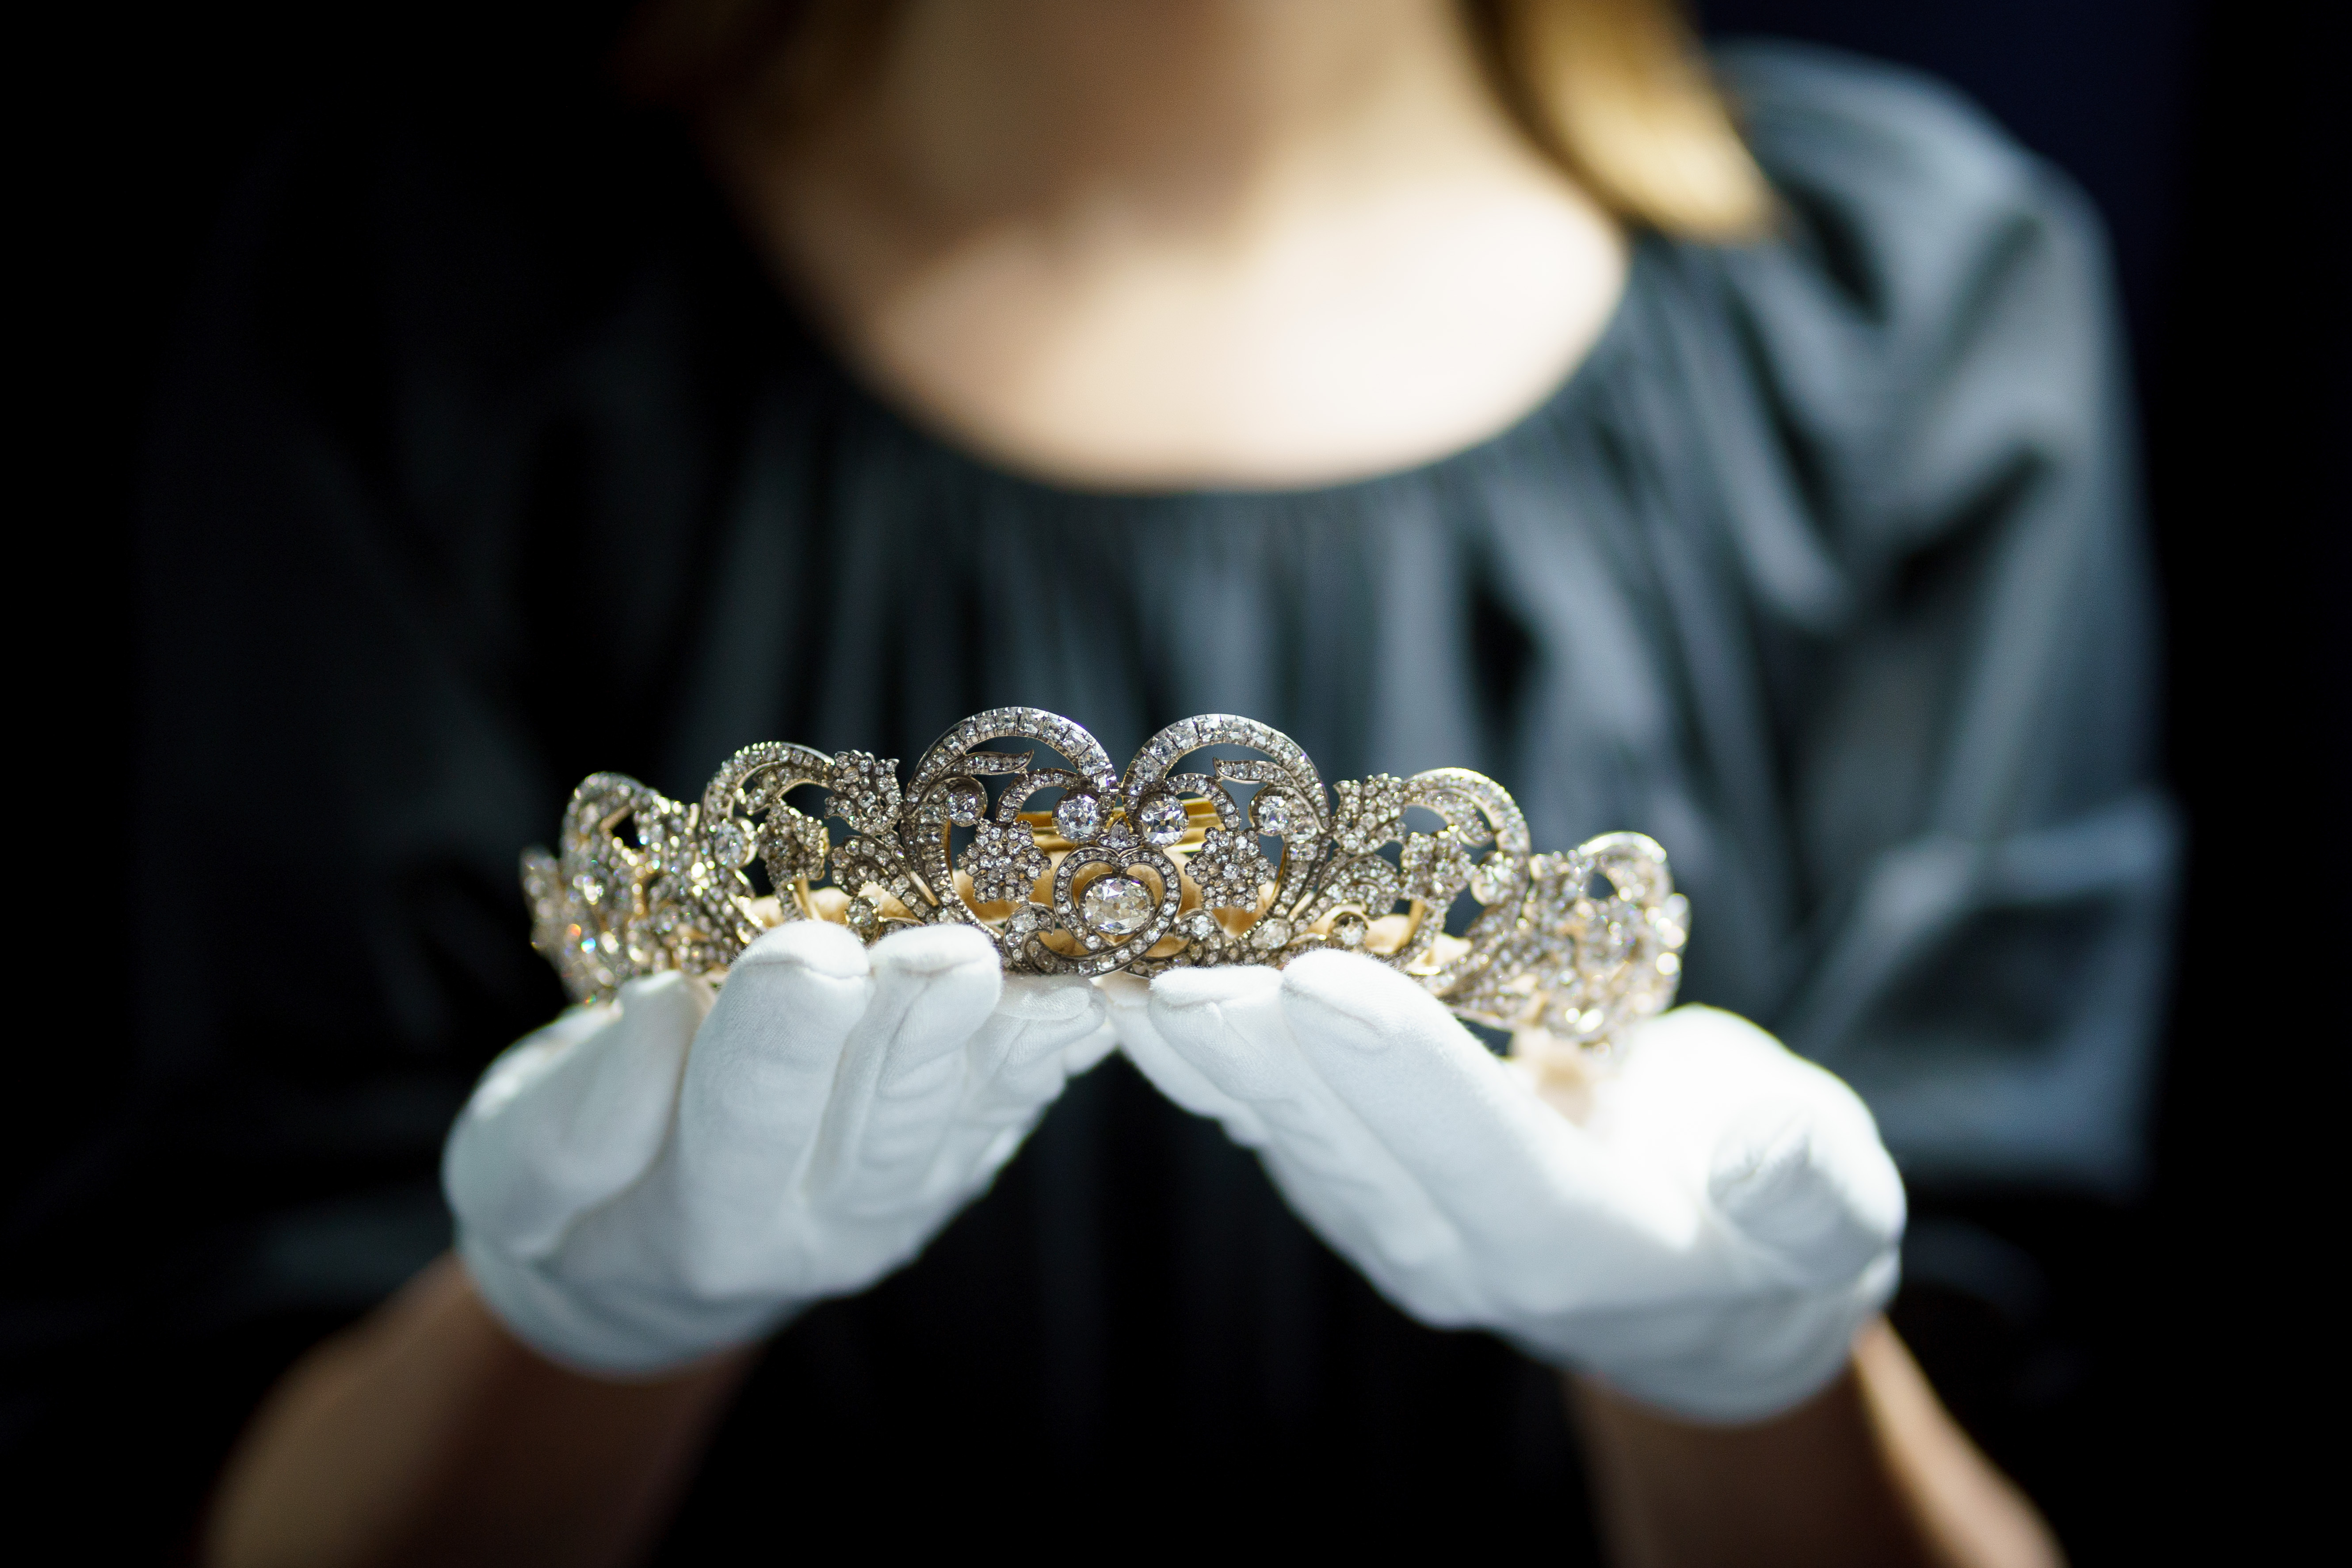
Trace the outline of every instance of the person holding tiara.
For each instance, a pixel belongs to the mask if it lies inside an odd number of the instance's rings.
[[[210,1564],[694,1562],[823,1546],[1139,1551],[1150,1542],[1508,1542],[1622,1563],[2055,1563],[2049,1527],[1960,1430],[1880,1312],[1896,1284],[1906,1181],[2117,1193],[2137,1179],[2176,831],[2151,770],[2151,617],[2116,323],[2098,227],[2079,194],[1937,84],[1845,56],[1761,44],[1702,54],[1671,0],[648,0],[594,84],[551,65],[394,83],[321,111],[276,143],[228,213],[160,401],[142,504],[139,1104],[79,1216],[133,1213],[112,1316],[193,1355],[226,1325],[278,1324],[282,1345],[195,1530]],[[683,801],[740,745],[775,738],[910,761],[965,715],[1016,704],[1076,719],[1117,759],[1186,714],[1242,714],[1290,735],[1331,779],[1462,765],[1501,781],[1545,848],[1624,828],[1664,844],[1692,914],[1682,998],[1568,1097],[1540,1092],[1404,977],[1351,952],[1104,982],[1007,974],[970,927],[924,926],[869,944],[828,921],[789,922],[749,947],[719,991],[672,972],[572,1012],[530,947],[513,867],[592,769],[622,768]]]

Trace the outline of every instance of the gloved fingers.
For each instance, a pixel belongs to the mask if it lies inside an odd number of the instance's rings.
[[[1345,1168],[1341,1147],[1349,1141],[1349,1117],[1322,1089],[1298,1056],[1280,1005],[1281,972],[1257,965],[1171,970],[1151,984],[1148,1016],[1157,1036],[1220,1096],[1246,1105],[1293,1162],[1312,1168]]]
[[[1632,1291],[1662,1289],[1696,1241],[1706,1217],[1694,1194],[1679,1192],[1658,1173],[1600,1145],[1542,1101],[1454,1021],[1439,1002],[1408,977],[1359,954],[1307,953],[1283,971],[1282,1004],[1299,1052],[1333,1095],[1429,1196],[1486,1265],[1497,1292],[1532,1310],[1587,1299],[1594,1290]]]
[[[1692,1172],[1724,1220],[1801,1284],[1817,1286],[1846,1280],[1898,1243],[1905,1217],[1903,1185],[1865,1106],[1836,1078],[1790,1052],[1769,1035],[1733,1015],[1702,1007],[1684,1007],[1655,1020],[1630,1041],[1622,1071],[1599,1094],[1591,1128],[1597,1137],[1656,1152]]]
[[[1253,1150],[1265,1147],[1268,1136],[1263,1121],[1250,1107],[1220,1089],[1165,1041],[1152,1022],[1150,1011],[1150,984],[1137,976],[1119,972],[1093,982],[1104,1001],[1120,1050],[1166,1099],[1188,1112],[1219,1121],[1234,1142]]]
[[[453,1129],[444,1154],[444,1185],[456,1215],[478,1240],[524,1258],[551,1252],[573,1218],[637,1181],[655,1160],[668,1129],[689,1044],[712,1001],[703,983],[672,973],[630,982],[615,1005],[576,1009],[505,1052],[487,1071]]]
[[[1783,1265],[1796,1282],[1819,1288],[1850,1279],[1898,1247],[1905,1221],[1905,1197],[1899,1175],[1874,1135],[1857,1137],[1843,1119],[1816,1108],[1759,1107],[1755,1114],[1730,1126],[1717,1147],[1707,1183],[1710,1200],[1737,1230]]]
[[[1286,1195],[1344,1248],[1352,1239],[1377,1248],[1394,1268],[1411,1271],[1454,1252],[1461,1241],[1420,1183],[1324,1085],[1301,1056],[1282,1007],[1284,973],[1256,966],[1172,970],[1152,983],[1148,1016],[1157,1037],[1223,1096],[1245,1105],[1265,1130],[1264,1152],[1280,1176]]]
[[[1119,1033],[1107,1005],[1098,1016],[1094,1031],[1072,1042],[1064,1054],[1063,1075],[1066,1081],[1081,1077],[1091,1071],[1119,1047]]]
[[[1077,976],[1005,976],[1002,996],[990,1016],[966,1045],[960,1120],[1006,1121],[1026,1117],[1058,1095],[1070,1074],[1072,1056],[1100,1034],[1107,1020],[1105,1005],[1093,985]]]
[[[1079,977],[1006,975],[999,1004],[965,1047],[962,1094],[955,1111],[945,1122],[928,1186],[941,1193],[961,1191],[993,1174],[1068,1081],[1071,1057],[1106,1029],[1103,1004],[1091,984]]]
[[[875,985],[871,1002],[847,1038],[803,1189],[807,1200],[857,1212],[904,1198],[919,1189],[964,1089],[965,1047],[991,1016],[1003,991],[1002,959],[987,935],[971,925],[940,924],[897,931],[871,948]]]
[[[1859,1127],[1868,1126],[1867,1113],[1839,1080],[1789,1050],[1766,1031],[1734,1014],[1696,1005],[1679,1007],[1643,1025],[1624,1040],[1612,1071],[1596,1087],[1593,1110],[1584,1124],[1598,1137],[1669,1150],[1703,1166],[1734,1124],[1751,1118],[1759,1104],[1838,1111]]]
[[[739,956],[689,1054],[680,1097],[677,1150],[669,1172],[685,1235],[676,1237],[687,1257],[741,1251],[749,1238],[763,1234],[810,1154],[850,1036],[876,986],[865,946],[845,928],[813,920],[793,921],[763,934]]]

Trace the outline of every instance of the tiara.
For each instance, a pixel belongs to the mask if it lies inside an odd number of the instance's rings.
[[[1324,784],[1302,748],[1273,728],[1232,715],[1196,716],[1159,731],[1119,774],[1097,740],[1075,721],[1035,709],[1005,707],[962,721],[935,742],[902,786],[896,760],[775,742],[744,747],[710,779],[698,805],[680,804],[621,773],[593,773],[573,793],[557,852],[526,849],[521,866],[536,949],[551,960],[574,1000],[609,1000],[627,979],[673,969],[722,982],[728,964],[765,931],[794,919],[831,919],[869,942],[906,926],[956,921],[988,933],[1010,973],[1153,975],[1177,966],[1285,963],[1322,948],[1360,952],[1412,976],[1460,1016],[1502,1029],[1544,1031],[1562,1044],[1595,1046],[1673,1001],[1689,920],[1661,846],[1637,832],[1603,834],[1564,854],[1534,854],[1523,813],[1499,784],[1463,768]],[[1179,763],[1211,747],[1259,752],[1206,758],[1208,772],[1174,772]],[[1068,765],[1040,765],[1036,752],[982,749],[1008,741],[1049,748]],[[802,811],[787,796],[822,791],[823,807]],[[1024,809],[1053,791],[1051,809]]]

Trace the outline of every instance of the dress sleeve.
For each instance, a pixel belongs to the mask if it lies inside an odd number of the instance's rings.
[[[2084,198],[1946,89],[1887,68],[1781,47],[1733,56],[1727,66],[1759,155],[1786,203],[1785,242],[1726,256],[1724,281],[1769,402],[1793,486],[1842,586],[1811,606],[1817,635],[1785,663],[1777,695],[1794,854],[1810,911],[1779,1023],[1790,1044],[1843,1074],[1864,1095],[1909,1173],[1946,1184],[2040,1184],[2121,1195],[2141,1180],[2179,838],[2174,810],[2155,778],[2156,632],[2124,352],[2101,230]]]

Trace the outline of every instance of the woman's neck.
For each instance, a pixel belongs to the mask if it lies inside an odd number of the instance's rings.
[[[1546,393],[1590,348],[1622,286],[1624,244],[1608,216],[1522,138],[1495,99],[1451,0],[908,0],[877,49],[865,87],[786,132],[755,103],[718,122],[716,146],[755,232],[864,374],[928,422],[999,460],[1055,479],[1112,487],[1286,486],[1330,481],[1423,461],[1504,427]]]

